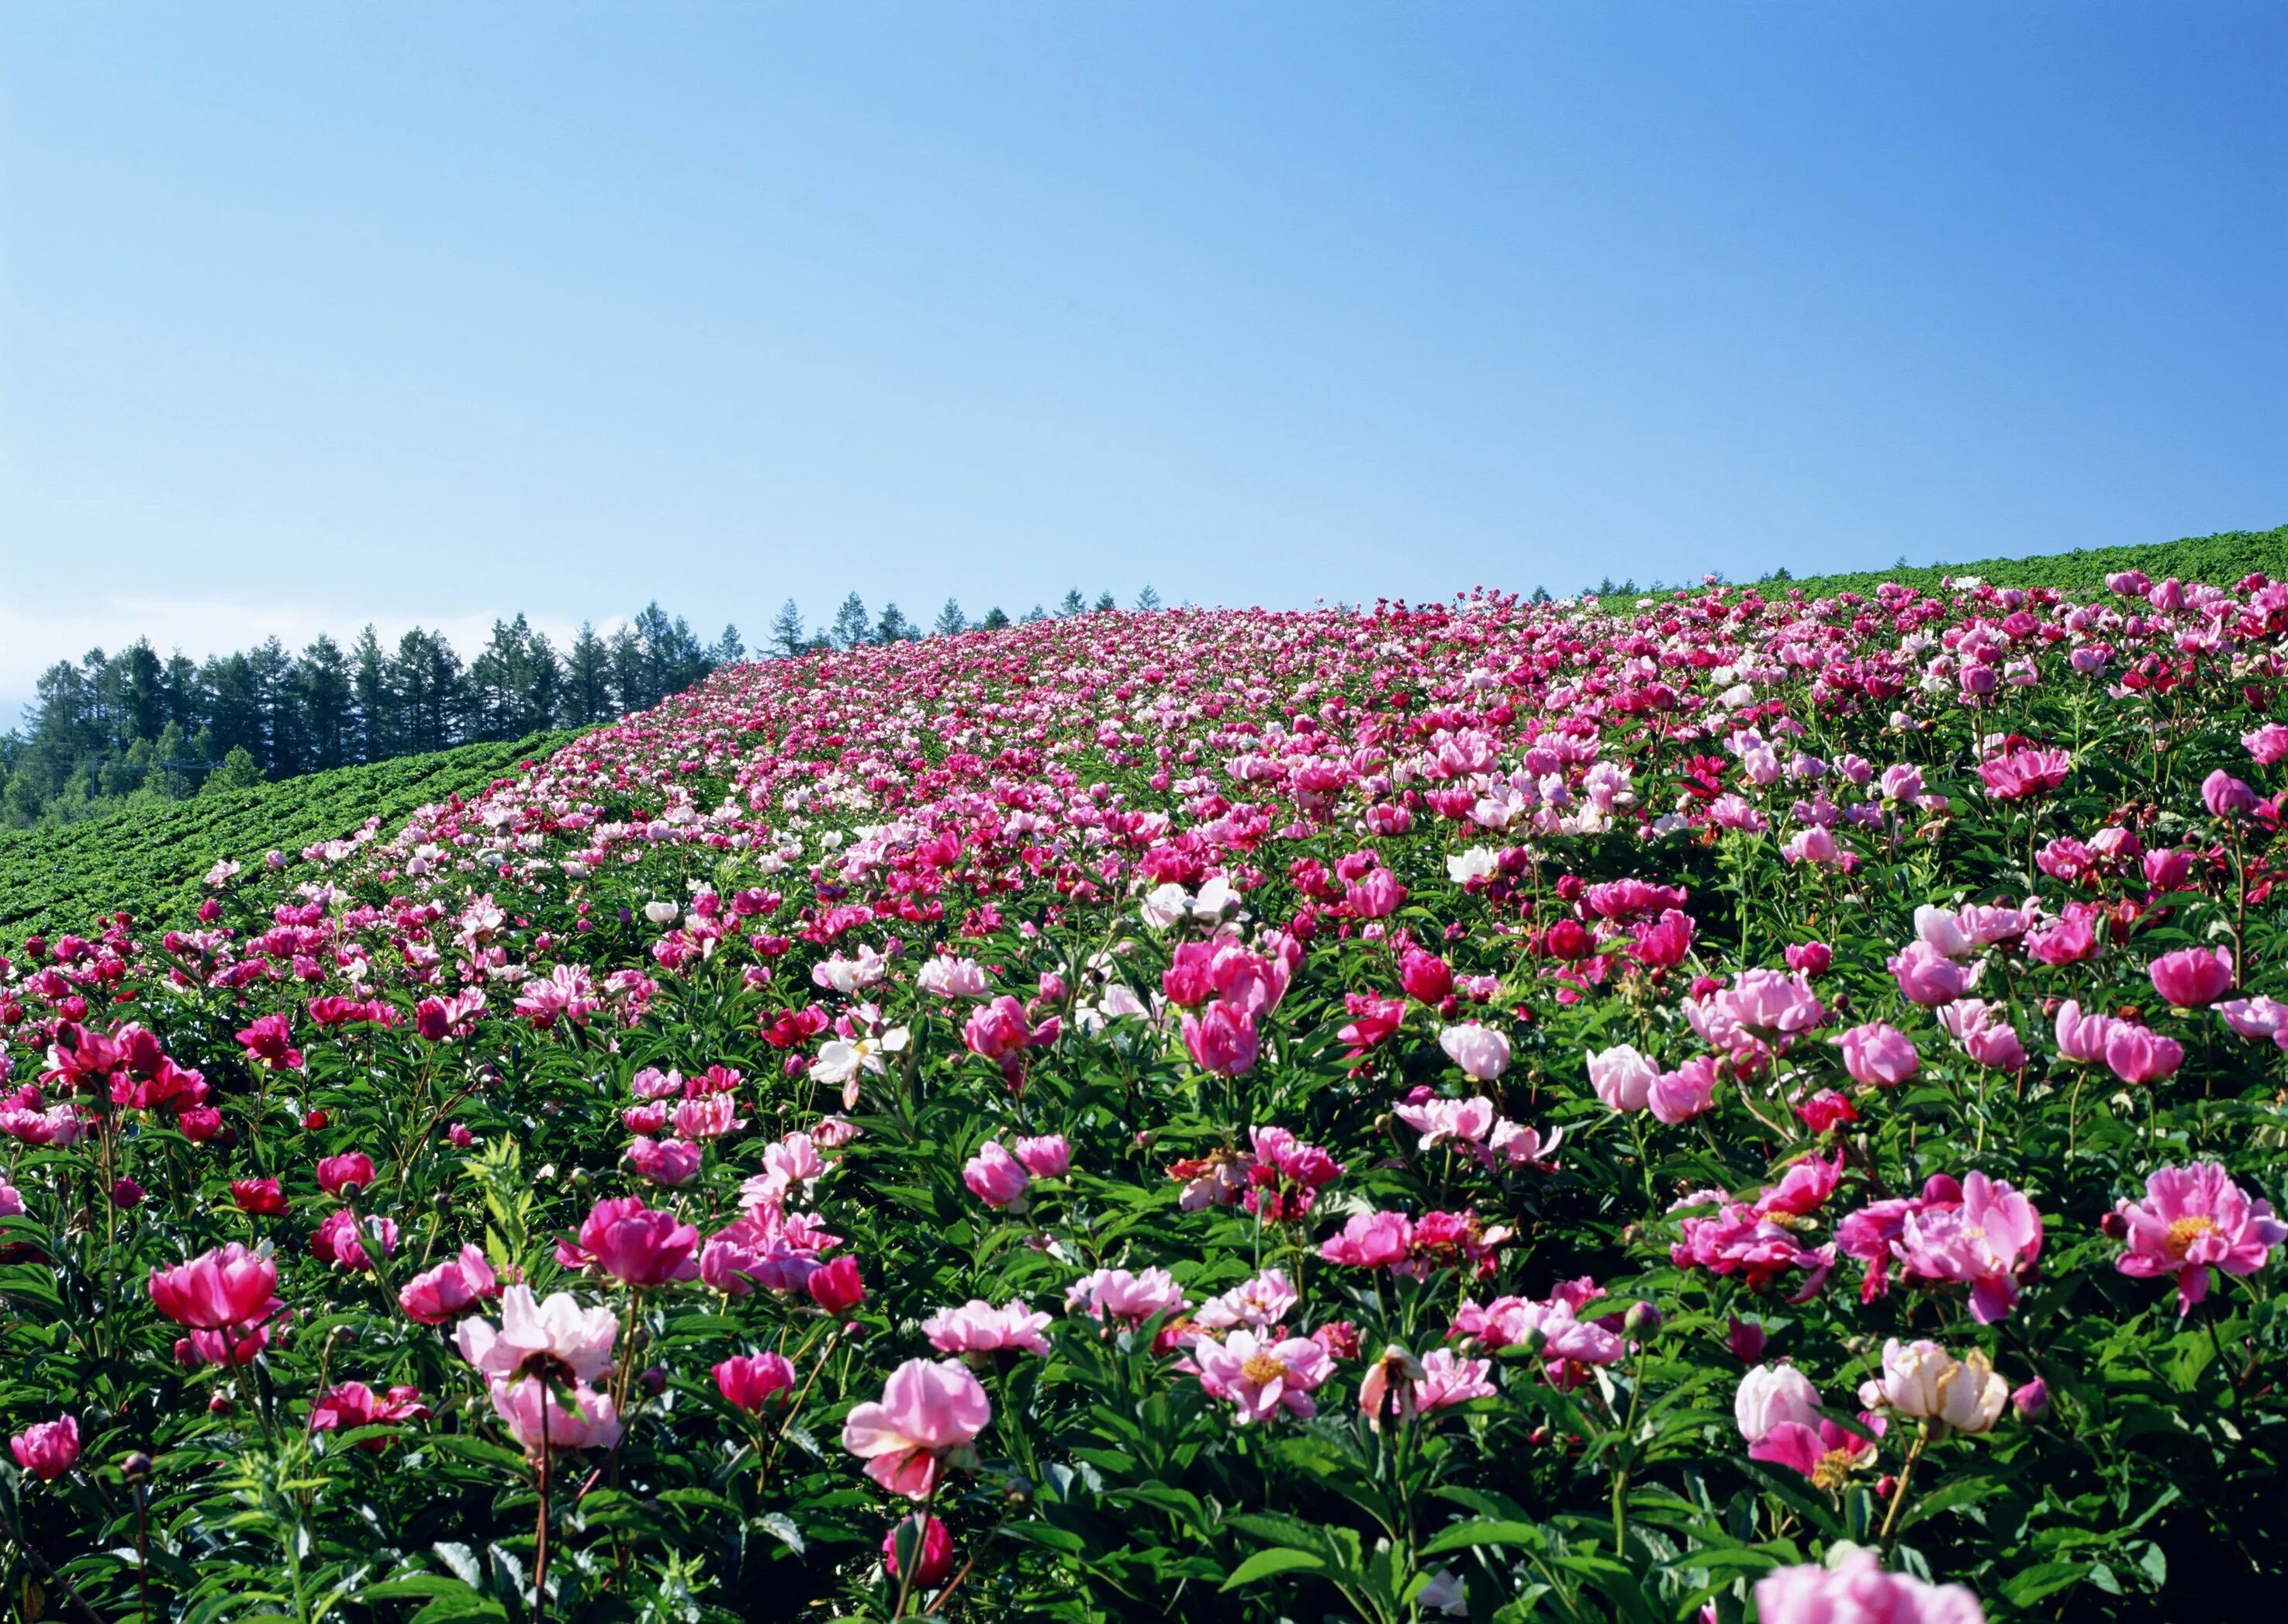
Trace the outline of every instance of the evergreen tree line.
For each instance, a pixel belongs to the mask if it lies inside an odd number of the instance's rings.
[[[179,651],[163,658],[145,638],[109,655],[99,648],[44,671],[20,729],[0,736],[0,823],[16,827],[76,820],[139,793],[172,800],[221,788],[604,720],[655,704],[746,652],[734,626],[711,646],[654,604],[608,637],[585,623],[560,653],[521,615],[495,622],[488,643],[465,663],[442,634],[416,628],[387,647],[369,625],[346,648],[323,634],[294,654],[274,636],[256,647],[195,662]]]
[[[889,644],[975,630],[995,630],[1012,625],[1115,610],[1119,606],[1111,591],[1101,592],[1092,603],[1076,587],[1068,591],[1053,613],[1038,604],[1015,620],[997,605],[974,622],[968,618],[957,600],[949,598],[926,628],[910,620],[894,601],[886,605],[878,616],[870,614],[860,592],[851,591],[830,619],[814,630],[807,628],[798,606],[790,598],[772,622],[765,653],[787,658],[805,654]],[[1138,612],[1150,612],[1163,606],[1159,594],[1148,583],[1132,603]]]

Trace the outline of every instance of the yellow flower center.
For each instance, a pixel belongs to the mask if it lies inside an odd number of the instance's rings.
[[[1812,1476],[1812,1483],[1819,1489],[1831,1493],[1839,1490],[1846,1481],[1854,1461],[1853,1455],[1847,1450],[1837,1449],[1826,1453],[1815,1468]]]
[[[1291,1374],[1283,1361],[1268,1354],[1259,1353],[1246,1360],[1243,1367],[1243,1374],[1250,1382],[1259,1385],[1265,1385],[1275,1381],[1283,1382]]]
[[[2220,1233],[2219,1227],[2210,1217],[2197,1216],[2180,1218],[2171,1224],[2166,1232],[2165,1249],[2167,1256],[2173,1262],[2181,1263],[2191,1247],[2205,1235]]]

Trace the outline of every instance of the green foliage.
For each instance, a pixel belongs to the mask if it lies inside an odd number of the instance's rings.
[[[136,795],[116,808],[61,828],[0,831],[0,930],[14,935],[95,930],[99,916],[123,910],[151,925],[191,924],[201,897],[200,877],[220,858],[252,866],[274,848],[293,854],[310,844],[339,837],[377,816],[389,828],[419,806],[452,795],[479,792],[495,777],[559,747],[569,734],[541,733],[516,742],[478,744],[284,780],[209,789],[192,801],[170,802],[148,794]]]
[[[2288,525],[2263,532],[2233,531],[2155,544],[2078,550],[2032,558],[1982,559],[1920,567],[1905,566],[1791,579],[1784,570],[1776,571],[1767,582],[1815,598],[1847,591],[1869,592],[1887,581],[1936,591],[1942,577],[1973,575],[2001,587],[2046,587],[2077,594],[2102,590],[2107,574],[2141,569],[2157,582],[2170,576],[2228,587],[2250,573],[2261,572],[2276,579],[2288,575]]]

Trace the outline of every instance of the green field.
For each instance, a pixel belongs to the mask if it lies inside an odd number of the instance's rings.
[[[171,802],[140,798],[101,816],[60,828],[0,832],[0,931],[12,942],[34,932],[90,931],[99,916],[124,910],[144,923],[171,927],[193,922],[201,894],[200,876],[220,857],[251,864],[273,848],[289,852],[345,835],[377,813],[389,832],[416,808],[456,794],[479,791],[493,780],[559,747],[575,733],[552,731],[516,741],[474,744]]]
[[[1863,571],[1757,583],[1768,593],[1773,588],[1799,587],[1814,597],[1847,591],[1866,592],[1887,581],[1935,590],[1943,576],[1974,575],[2003,587],[2052,587],[2073,592],[2101,591],[2108,573],[2140,569],[2157,582],[2169,576],[2228,585],[2257,570],[2275,578],[2288,578],[2288,525],[2263,532],[2235,531],[2154,544],[2080,550],[2023,558],[1991,558],[1935,566]]]

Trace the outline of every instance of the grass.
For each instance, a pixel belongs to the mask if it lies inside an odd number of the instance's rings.
[[[483,789],[491,780],[558,748],[575,733],[556,731],[511,742],[486,742],[171,802],[136,796],[116,810],[68,826],[0,833],[0,931],[14,940],[30,933],[93,932],[106,915],[126,910],[142,926],[162,928],[193,924],[201,895],[201,877],[218,858],[255,863],[272,849],[290,851],[344,836],[377,814],[386,833],[422,804]]]

